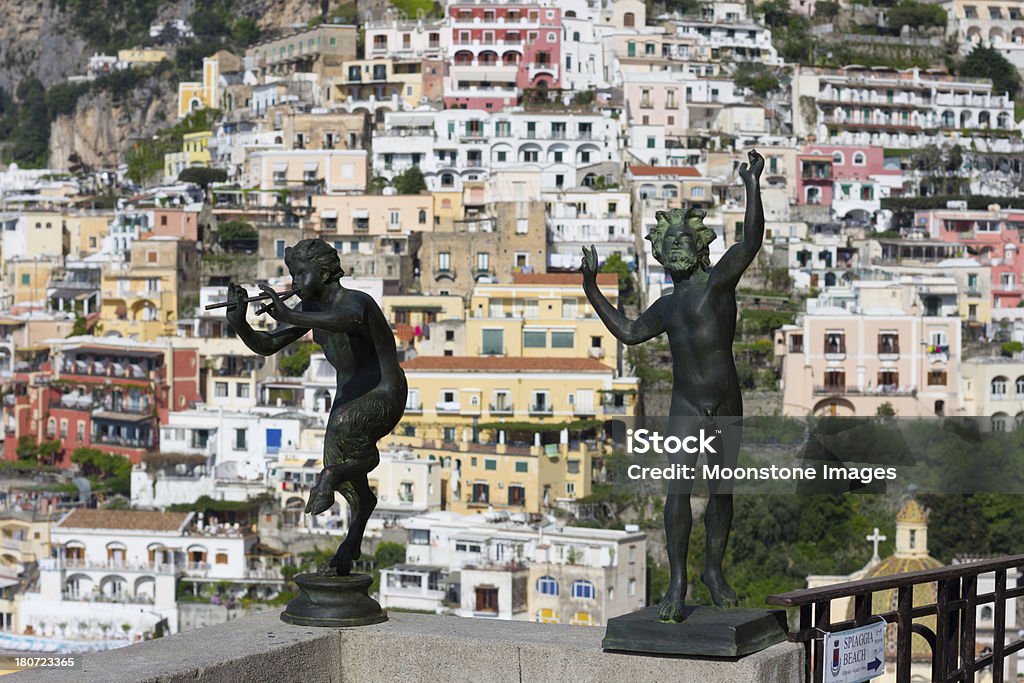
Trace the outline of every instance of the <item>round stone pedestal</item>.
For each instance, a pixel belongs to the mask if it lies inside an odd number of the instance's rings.
[[[367,592],[373,580],[371,576],[363,574],[353,574],[345,576],[322,575],[313,573],[297,574],[294,578],[300,594],[289,603],[279,617],[286,623],[305,626],[348,627],[376,624],[387,620],[387,615],[376,600],[368,596]]]

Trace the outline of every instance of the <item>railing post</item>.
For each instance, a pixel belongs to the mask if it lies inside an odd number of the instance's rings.
[[[813,627],[813,608],[811,604],[805,604],[800,606],[800,616],[799,627],[802,632],[806,632]],[[812,648],[814,641],[812,637],[803,641],[805,653],[804,660],[804,681],[811,681],[811,674]]]
[[[972,574],[963,576],[961,594],[964,600],[964,605],[962,609],[960,640],[960,666],[964,669],[963,683],[974,683],[976,679],[976,673],[974,669],[975,655],[976,598],[977,594],[977,576]]]
[[[829,631],[830,627],[830,600],[816,602],[814,606],[815,616],[815,625],[819,630],[819,638],[814,641],[814,660],[813,683],[823,683],[825,662],[824,659],[825,641],[821,634]]]
[[[913,603],[913,585],[899,587],[897,609],[898,613],[896,663],[896,683],[904,683],[910,681],[911,660],[912,624],[911,610]]]
[[[1000,569],[995,571],[994,611],[992,683],[1003,683],[1004,677],[1004,657],[1003,652],[1005,644],[1006,598],[1006,585],[1007,569]],[[1017,672],[1011,672],[1012,677]]]

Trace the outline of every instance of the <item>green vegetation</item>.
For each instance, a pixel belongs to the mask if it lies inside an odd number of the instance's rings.
[[[774,331],[787,324],[793,324],[795,320],[795,313],[791,311],[752,309],[742,309],[739,318],[739,328],[742,337],[771,335]]]
[[[41,465],[53,466],[62,447],[61,440],[51,440],[38,443],[35,436],[27,435],[19,437],[16,454],[20,461],[35,463]]]
[[[279,369],[284,376],[302,376],[308,367],[310,362],[311,355],[321,350],[320,346],[314,342],[306,341],[300,341],[290,347],[292,351],[288,354],[280,357],[278,363]]]
[[[57,7],[70,15],[68,24],[97,52],[111,54],[121,49],[147,43],[149,39],[148,28],[155,21],[162,0],[56,0]]]
[[[394,179],[393,184],[398,194],[403,195],[417,195],[427,190],[427,187],[424,176],[418,165],[413,165],[400,174],[396,175]]]
[[[222,243],[227,241],[240,240],[250,240],[258,238],[257,230],[250,224],[244,221],[238,220],[230,220],[219,224],[217,231],[218,241]]]
[[[930,28],[945,28],[948,20],[946,11],[938,5],[918,2],[914,0],[902,0],[899,4],[889,9],[887,15],[888,24],[891,28],[898,29],[907,26],[914,30],[918,30]]]
[[[1017,341],[1009,341],[1001,344],[1001,352],[1003,356],[1010,357],[1019,353],[1024,352],[1024,344]]]
[[[414,19],[418,17],[422,14],[424,18],[440,18],[444,15],[440,4],[431,0],[391,0],[391,4],[408,18]]]
[[[929,524],[929,552],[937,559],[948,564],[957,555],[980,557],[991,555],[1010,555],[1024,552],[1024,546],[1019,531],[1024,521],[1024,509],[1019,504],[1019,495],[991,494],[951,495],[922,495],[918,501],[930,511]]]
[[[770,93],[779,89],[780,85],[779,79],[766,65],[759,63],[741,63],[736,66],[733,75],[733,79],[737,86],[749,89],[759,96],[764,97]]]
[[[809,23],[806,18],[792,11],[787,0],[768,0],[756,8],[762,14],[764,22],[772,31],[773,42],[779,53],[786,61],[804,63],[810,63],[813,49],[813,41],[809,32]]]
[[[347,25],[357,25],[359,22],[359,17],[358,8],[355,2],[349,2],[340,5],[328,13],[310,19],[307,23],[307,27],[314,27],[323,23]]]
[[[131,180],[139,184],[164,171],[164,154],[180,151],[184,134],[209,130],[221,112],[214,109],[201,109],[191,113],[181,121],[159,133],[151,139],[138,141],[124,154],[128,169],[126,174]]]
[[[94,491],[130,496],[130,478],[132,466],[131,462],[126,456],[106,453],[96,448],[80,447],[71,454],[71,462],[78,465],[83,476],[87,477],[92,482]]]
[[[191,167],[183,170],[179,173],[178,180],[181,182],[190,182],[198,185],[204,190],[208,189],[209,185],[216,182],[225,182],[227,179],[227,174],[225,170],[217,168],[197,167]]]
[[[635,290],[633,276],[628,263],[624,260],[619,252],[614,252],[605,261],[600,268],[600,273],[613,273],[617,275],[618,281],[618,288],[621,305],[631,305],[636,302],[637,294]]]
[[[959,66],[957,72],[959,76],[991,79],[993,83],[993,94],[1000,94],[1007,93],[1014,98],[1020,88],[1021,82],[1020,74],[1014,66],[994,48],[977,45]]]
[[[191,42],[178,47],[175,57],[175,63],[181,75],[185,77],[201,68],[203,59],[221,50],[227,50],[240,55],[245,48],[257,42],[261,37],[259,26],[253,18],[238,15],[237,0],[215,0],[211,2],[197,3],[197,9],[190,15],[189,20],[195,36]]]

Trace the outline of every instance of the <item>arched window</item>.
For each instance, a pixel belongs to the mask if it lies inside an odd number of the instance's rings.
[[[574,33],[573,31],[573,42],[580,42],[581,37],[579,32],[575,31]]]
[[[623,15],[623,21],[624,27],[631,27],[635,26],[635,14],[631,12],[628,12]]]
[[[451,173],[446,173],[441,176],[441,187],[454,187],[454,177]]]
[[[836,164],[841,165],[845,163],[845,158],[843,152],[838,150],[833,152],[833,163]]]
[[[992,608],[988,606],[984,606],[981,610],[981,614],[980,616],[981,620],[986,621],[990,621],[993,616],[993,612]]]
[[[596,597],[596,591],[593,583],[586,580],[578,580],[573,583],[572,590],[572,598],[593,599]]]
[[[1015,381],[1015,392],[1018,398],[1024,397],[1024,376],[1019,376]]]
[[[418,223],[421,225],[426,224],[427,220],[427,214],[425,209],[420,209],[418,213]]]
[[[856,152],[853,156],[852,160],[854,165],[862,166],[866,164],[866,156],[861,152]]]
[[[559,587],[558,582],[554,577],[548,576],[542,576],[537,581],[537,589],[540,594],[557,596],[559,593]]]
[[[1005,398],[1007,391],[1007,378],[1003,376],[996,376],[991,382],[991,390],[992,398],[997,400]]]
[[[995,432],[1004,432],[1008,431],[1009,416],[1005,413],[1000,412],[995,414],[991,417],[992,431]]]

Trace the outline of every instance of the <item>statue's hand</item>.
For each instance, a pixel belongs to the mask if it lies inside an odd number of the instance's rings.
[[[584,282],[596,282],[596,277],[598,270],[598,258],[595,245],[592,245],[589,250],[583,246],[583,257],[581,263],[580,270],[583,275]]]
[[[246,300],[249,296],[247,291],[244,287],[232,283],[228,285],[228,302],[233,304],[226,309],[226,316],[227,320],[232,327],[237,330],[245,324],[247,316],[248,304]]]
[[[262,292],[270,298],[272,302],[265,306],[266,311],[272,318],[278,322],[291,324],[291,309],[285,305],[277,291],[267,284],[260,284],[259,286]]]
[[[764,157],[755,150],[751,150],[748,154],[749,164],[745,163],[740,165],[739,174],[745,183],[754,180],[759,180],[762,174],[765,163]]]

